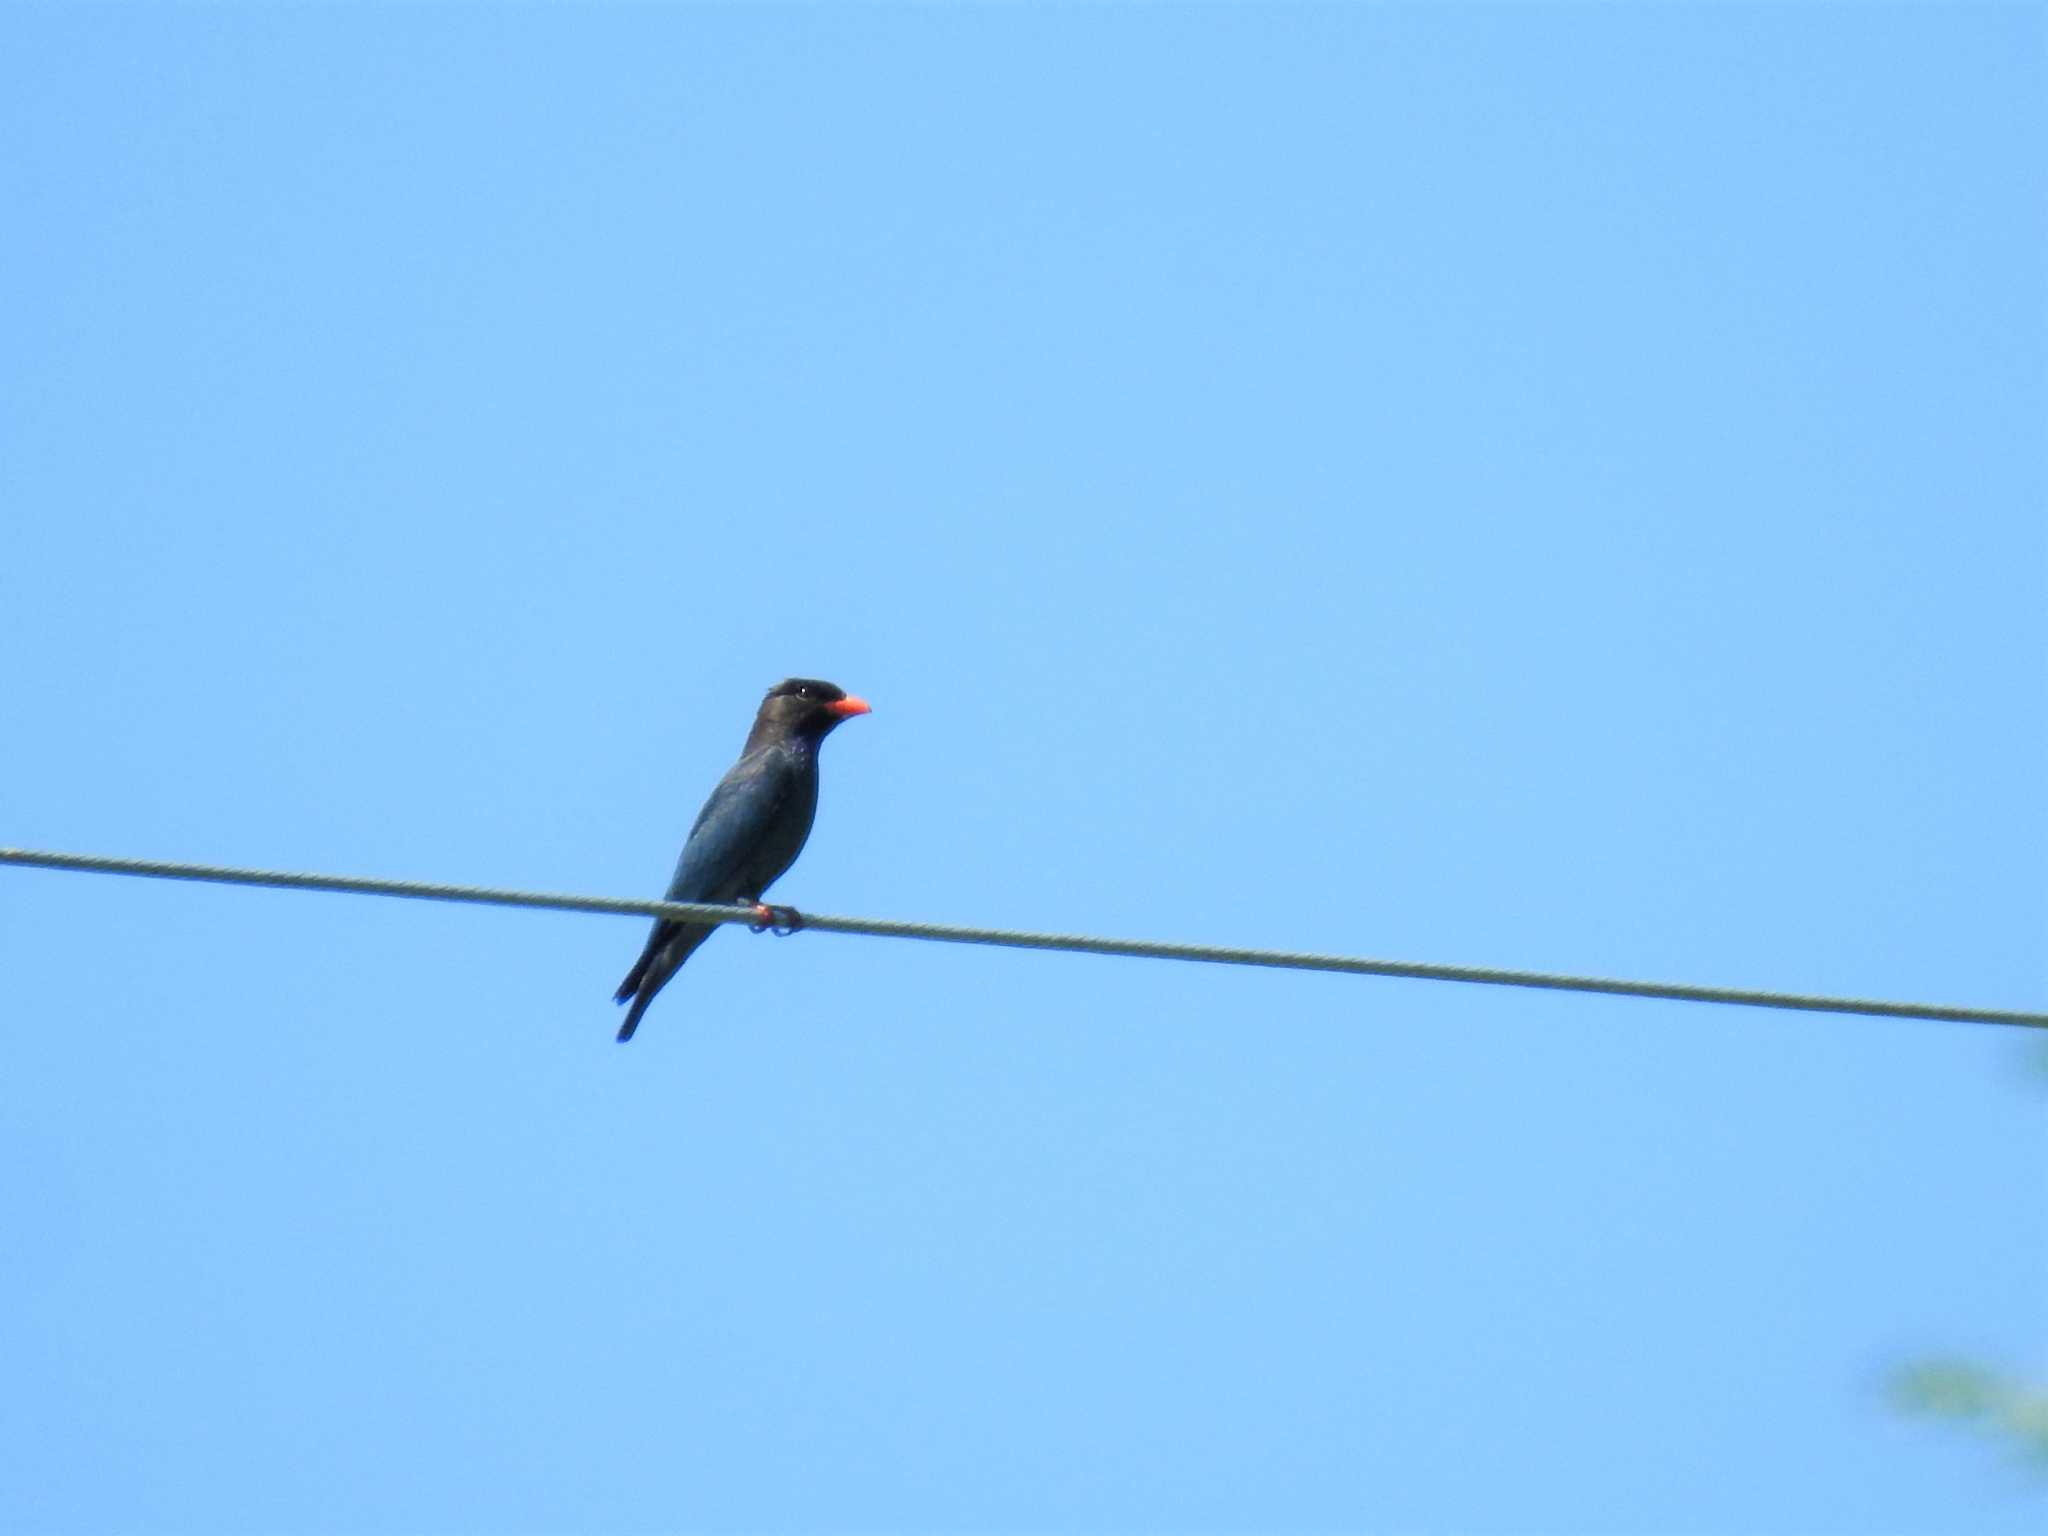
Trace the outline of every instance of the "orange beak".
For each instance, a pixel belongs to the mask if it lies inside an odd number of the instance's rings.
[[[871,713],[871,706],[861,698],[850,695],[826,707],[843,718],[850,718]]]

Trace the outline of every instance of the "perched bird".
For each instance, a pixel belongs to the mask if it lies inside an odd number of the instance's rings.
[[[790,678],[768,690],[738,760],[711,793],[689,834],[664,899],[689,902],[758,904],[763,891],[794,863],[811,830],[818,796],[818,751],[825,736],[844,720],[871,712],[869,704],[828,682]],[[617,1038],[630,1041],[648,1005],[673,974],[712,933],[715,927],[657,919],[643,952],[616,992],[615,1001],[632,1003]]]

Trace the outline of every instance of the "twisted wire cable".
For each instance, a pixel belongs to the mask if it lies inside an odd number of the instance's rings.
[[[1525,988],[1786,1010],[2048,1029],[2048,1012],[1872,999],[1395,960],[1233,946],[1171,942],[822,914],[804,911],[799,926],[811,931],[1066,952]],[[589,896],[476,886],[0,848],[0,864],[42,869],[563,911],[664,918],[693,923],[763,925],[763,908]]]

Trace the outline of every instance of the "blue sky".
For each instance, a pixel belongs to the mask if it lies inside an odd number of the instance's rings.
[[[2040,7],[7,8],[0,16],[0,662],[8,844],[649,895],[770,682],[822,674],[876,704],[829,743],[819,829],[780,897],[820,909],[2037,1008],[2048,1002],[2048,526],[2045,26]],[[1951,1352],[2048,1377],[2048,1096],[2014,1032],[801,936],[718,935],[618,1049],[609,994],[642,942],[639,922],[0,871],[0,1523],[15,1531],[1090,1530],[2001,1532],[2039,1529],[2048,1488],[1994,1446],[1892,1413],[1882,1384],[1900,1361]]]

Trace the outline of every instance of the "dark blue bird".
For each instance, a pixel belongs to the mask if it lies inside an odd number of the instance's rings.
[[[825,736],[844,720],[870,712],[870,705],[828,682],[791,678],[768,690],[738,761],[714,789],[690,831],[665,898],[673,901],[758,904],[766,888],[792,865],[804,845],[813,823],[818,793],[818,751]],[[632,1003],[617,1038],[621,1043],[631,1039],[647,1007],[666,982],[716,928],[657,919],[644,950],[616,993],[615,1001]]]

